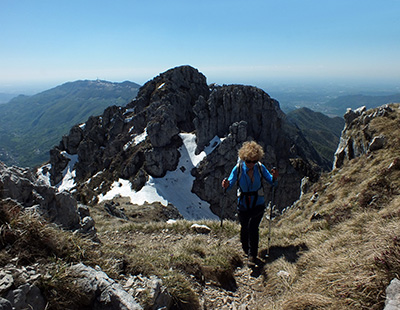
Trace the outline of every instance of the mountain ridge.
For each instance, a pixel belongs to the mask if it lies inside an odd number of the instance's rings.
[[[329,113],[333,113],[337,115],[344,115],[349,107],[354,110],[360,107],[364,106],[368,109],[376,108],[385,104],[400,102],[400,93],[389,95],[368,95],[358,94],[352,95],[340,96],[334,99],[327,101],[324,105]]]
[[[20,95],[6,104],[0,105],[0,122],[1,154],[0,159],[8,164],[19,164],[25,166],[39,165],[48,160],[48,150],[57,143],[62,136],[74,125],[86,121],[89,116],[100,114],[106,107],[114,104],[125,105],[135,97],[139,88],[138,84],[131,82],[116,83],[99,80],[80,80],[73,82],[68,82],[32,96]]]
[[[277,198],[277,205],[282,209],[298,198],[300,181],[303,176],[307,175],[312,179],[316,179],[323,166],[328,169],[332,166],[320,157],[298,128],[286,122],[284,113],[279,109],[279,103],[263,91],[255,87],[240,85],[208,86],[204,75],[191,66],[182,66],[168,70],[144,84],[141,88],[136,99],[124,107],[113,106],[106,109],[103,114],[89,119],[84,126],[74,126],[57,147],[51,149],[51,181],[53,185],[58,184],[64,177],[63,172],[70,160],[63,154],[78,155],[79,159],[75,167],[70,168],[76,172],[76,194],[78,199],[85,203],[95,203],[100,195],[109,191],[114,181],[121,179],[129,180],[134,191],[140,191],[150,178],[164,178],[168,171],[177,171],[180,155],[178,149],[182,144],[180,133],[191,132],[196,134],[196,154],[200,153],[214,137],[219,137],[221,141],[211,154],[207,155],[192,171],[183,171],[196,177],[191,190],[204,201],[208,202],[215,214],[220,214],[220,202],[218,196],[221,179],[227,175],[237,161],[237,151],[244,140],[255,139],[266,148],[266,156],[263,160],[268,168],[276,166],[284,172],[278,192],[289,192]],[[225,211],[225,216],[234,216],[234,210],[232,206]],[[230,203],[236,199],[233,190],[228,196]],[[137,137],[145,134],[145,139],[135,143]]]
[[[333,165],[334,155],[335,151],[336,151],[345,122],[342,117],[329,117],[320,112],[316,112],[306,107],[291,111],[287,114],[287,118],[298,126],[304,132],[305,136],[313,145],[320,154]]]

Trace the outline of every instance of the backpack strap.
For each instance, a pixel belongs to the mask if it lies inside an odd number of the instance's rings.
[[[242,167],[243,161],[239,160],[237,167],[238,172],[237,179],[237,183],[238,195],[241,199],[245,198],[245,204],[249,206],[249,201],[252,195],[253,196],[254,196],[253,202],[251,208],[254,208],[258,197],[260,193],[259,193],[262,188],[262,191],[264,187],[263,185],[263,181],[264,177],[263,176],[260,161],[255,164],[258,168],[260,176],[261,186],[259,190],[250,192],[243,192],[240,186],[240,182],[239,182],[243,172],[243,168]],[[263,190],[262,192],[261,196],[262,194],[263,196]]]
[[[243,160],[239,160],[239,162],[237,164],[238,173],[237,180],[237,184],[238,188],[240,188],[239,181],[242,175],[243,170],[242,168]],[[264,178],[262,172],[261,164],[262,163],[258,162],[255,164],[258,168],[261,180],[261,185],[262,189],[264,187],[263,184]]]

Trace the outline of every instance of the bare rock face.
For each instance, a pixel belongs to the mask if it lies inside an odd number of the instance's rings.
[[[120,178],[129,179],[138,191],[148,176],[161,177],[165,175],[167,171],[175,170],[179,161],[179,154],[177,150],[183,142],[178,135],[181,131],[190,132],[195,129],[193,122],[194,117],[193,106],[200,95],[208,98],[209,90],[204,76],[195,69],[188,66],[183,66],[163,73],[145,84],[140,90],[136,99],[124,108],[115,106],[107,108],[101,116],[89,118],[84,125],[73,127],[68,135],[63,138],[59,146],[51,150],[50,154],[51,172],[51,179],[53,186],[62,180],[62,172],[68,164],[68,159],[62,154],[78,155],[79,160],[75,167],[77,180],[82,182],[78,187],[78,198],[85,203],[92,199],[95,193],[82,183],[92,176],[101,171],[107,171],[104,175],[105,182],[100,190],[106,190],[114,180]],[[136,141],[135,137],[143,135],[143,141]]]
[[[318,173],[317,165],[323,166],[324,162],[296,128],[290,126],[285,120],[285,116],[279,107],[279,103],[263,91],[255,87],[239,85],[230,85],[228,86],[214,86],[207,101],[200,97],[194,108],[196,115],[194,122],[196,126],[198,153],[202,150],[214,136],[227,137],[213,153],[209,155],[193,173],[196,177],[193,188],[193,192],[206,201],[210,202],[212,210],[219,215],[221,211],[221,203],[220,199],[222,191],[220,184],[222,179],[228,176],[231,170],[237,161],[237,153],[243,142],[249,140],[254,140],[261,144],[266,152],[265,157],[262,161],[268,169],[277,167],[281,175],[275,201],[280,210],[289,205],[300,196],[300,185],[302,177]],[[234,214],[236,194],[232,191],[228,196],[228,216]],[[293,159],[300,160],[310,167],[309,171],[301,171],[290,161]],[[271,196],[270,187],[265,189],[266,199],[270,200]]]
[[[83,207],[78,207],[78,203],[72,195],[66,192],[59,192],[53,187],[46,185],[29,170],[17,167],[8,167],[0,162],[0,199],[10,199],[16,202],[25,208],[34,210],[51,222],[55,223],[66,229],[72,230],[76,230],[87,233],[95,234],[93,222],[90,226],[86,222],[83,226],[83,218],[90,214],[82,212],[81,217],[79,210],[83,210]]]
[[[137,98],[125,107],[108,107],[101,116],[90,118],[85,124],[72,128],[68,136],[64,137],[59,146],[51,151],[51,176],[52,184],[57,184],[62,178],[62,172],[68,163],[68,159],[64,154],[77,154],[79,159],[76,165],[77,199],[85,203],[95,203],[97,195],[108,190],[113,182],[120,178],[129,179],[135,190],[140,190],[149,176],[162,177],[169,171],[176,170],[180,156],[178,149],[183,143],[178,133],[196,132],[197,153],[201,153],[215,136],[225,139],[203,161],[192,173],[196,178],[191,191],[210,204],[214,213],[219,214],[221,190],[220,183],[223,177],[227,176],[237,161],[237,152],[244,141],[255,140],[263,146],[266,152],[263,162],[268,168],[278,167],[281,175],[276,202],[280,209],[289,205],[299,197],[301,179],[310,171],[316,175],[325,164],[298,129],[286,122],[284,113],[279,109],[279,103],[262,90],[255,87],[239,85],[215,86],[208,87],[205,76],[190,66],[182,66],[167,71],[146,83],[139,91]],[[290,162],[293,158],[304,163],[296,166],[309,167],[300,171]],[[228,217],[233,216],[233,209],[226,212]],[[233,202],[235,194],[232,192],[228,198]]]
[[[345,122],[345,127],[342,133],[338,147],[335,153],[333,168],[338,168],[342,167],[345,161],[361,156],[361,155],[371,153],[384,147],[385,143],[385,137],[381,135],[377,136],[375,134],[369,127],[370,122],[375,118],[380,117],[389,117],[393,110],[389,105],[385,105],[373,110],[366,110],[365,106],[357,109],[356,110],[348,109],[344,116]]]

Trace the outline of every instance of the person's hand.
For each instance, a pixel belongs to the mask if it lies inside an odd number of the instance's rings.
[[[222,183],[222,187],[225,189],[227,189],[229,187],[230,183],[227,179],[223,179]]]
[[[279,175],[278,171],[275,167],[271,169],[271,173],[273,178],[273,181],[276,181]]]

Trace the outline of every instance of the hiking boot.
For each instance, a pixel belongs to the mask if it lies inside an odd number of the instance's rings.
[[[256,256],[249,256],[249,261],[248,259],[249,265],[253,266],[257,264],[258,261]]]

